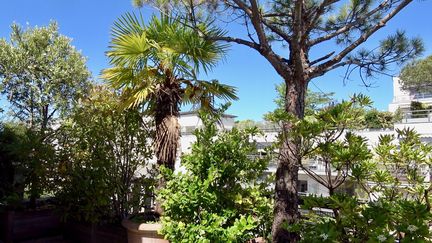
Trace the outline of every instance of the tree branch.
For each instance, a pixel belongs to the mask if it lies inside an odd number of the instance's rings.
[[[361,17],[357,18],[353,21],[345,25],[334,32],[328,34],[310,41],[308,44],[312,46],[325,41],[333,38],[350,30],[354,27],[364,22],[370,17],[388,5],[389,1],[390,0],[386,0],[383,2],[374,9],[369,12]]]
[[[370,36],[380,29],[385,26],[385,24],[413,0],[403,0],[396,8],[380,20],[378,24],[376,24],[373,28],[368,31],[364,33],[355,41],[344,49],[338,54],[330,60],[324,63],[313,68],[311,77],[315,77],[323,75],[324,73],[338,66],[333,66],[338,63],[349,53],[361,44],[365,42]]]

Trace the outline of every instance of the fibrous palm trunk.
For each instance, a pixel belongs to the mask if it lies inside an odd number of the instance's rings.
[[[180,126],[178,120],[179,115],[180,93],[180,87],[174,78],[167,78],[167,80],[159,90],[157,98],[155,114],[156,134],[154,144],[158,167],[163,166],[169,169],[174,170],[178,147],[179,146],[180,130]],[[166,182],[162,176],[158,183],[157,190],[159,190],[165,186]],[[156,202],[155,210],[157,213],[162,214],[162,208],[160,202]]]

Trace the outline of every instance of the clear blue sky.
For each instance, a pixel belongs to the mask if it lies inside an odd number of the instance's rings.
[[[50,20],[56,20],[59,24],[61,33],[72,38],[74,45],[88,58],[88,66],[96,79],[99,74],[100,70],[108,66],[104,53],[107,49],[110,38],[110,29],[115,19],[125,12],[134,10],[129,0],[14,0],[2,2],[0,12],[0,38],[9,36],[11,23],[16,22],[22,25],[38,26],[47,25]],[[280,83],[281,79],[264,59],[255,52],[246,47],[233,45],[226,59],[208,76],[219,80],[224,83],[233,85],[238,88],[240,100],[233,103],[228,113],[237,115],[241,119],[248,119],[261,120],[263,114],[275,107],[273,100],[276,95],[274,88],[275,84]],[[425,55],[430,55],[432,51],[432,15],[432,0],[416,0],[397,16],[368,43],[366,47],[374,47],[379,39],[398,29],[406,30],[408,36],[421,37],[424,41],[426,49]],[[353,75],[350,82],[344,85],[342,81],[343,69],[339,69],[315,80],[310,86],[313,90],[318,90],[315,85],[325,92],[335,92],[338,99],[343,99],[354,93],[364,93],[373,99],[377,108],[385,111],[392,98],[392,82],[390,77],[380,76],[375,82],[377,87],[367,89],[362,86],[358,76]],[[145,7],[142,11],[145,17],[149,17],[152,11]],[[398,66],[394,73],[399,71]]]

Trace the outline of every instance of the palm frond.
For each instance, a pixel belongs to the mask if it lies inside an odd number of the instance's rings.
[[[205,110],[211,113],[216,112],[216,108],[214,106],[214,99],[217,98],[226,101],[237,100],[236,89],[235,87],[219,83],[217,80],[206,81],[202,80],[198,80],[194,81],[185,80],[183,82],[186,86],[184,90],[183,103],[193,105],[195,108]]]
[[[145,23],[142,15],[140,13],[139,18],[136,14],[132,13],[126,13],[116,20],[113,25],[114,25],[111,31],[111,34],[114,39],[120,38],[127,35],[132,34],[140,34],[145,31]]]

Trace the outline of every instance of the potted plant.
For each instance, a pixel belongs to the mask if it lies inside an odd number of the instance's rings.
[[[164,239],[164,236],[159,233],[162,229],[162,225],[158,222],[160,216],[155,212],[145,212],[147,213],[137,214],[122,221],[122,225],[127,229],[128,235],[128,243],[166,243],[170,241]]]

